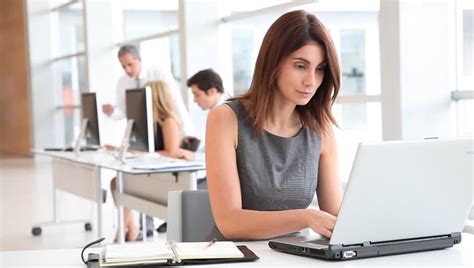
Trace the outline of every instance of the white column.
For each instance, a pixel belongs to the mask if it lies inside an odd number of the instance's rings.
[[[444,137],[456,135],[456,130],[453,103],[450,96],[451,92],[454,88],[455,52],[455,31],[454,6],[453,1],[445,0],[416,0],[412,1],[398,0],[381,0],[380,11],[381,65],[382,105],[383,134],[384,140],[401,139],[418,139],[426,137]]]
[[[63,146],[64,138],[59,134],[64,133],[61,115],[55,109],[60,103],[60,85],[57,84],[57,79],[53,66],[53,49],[52,42],[53,36],[52,27],[53,21],[52,14],[49,10],[49,4],[45,1],[34,1],[30,0],[26,2],[27,6],[27,17],[30,75],[30,80],[33,141],[32,143],[34,148],[41,148],[55,146]]]
[[[400,29],[399,5],[398,1],[381,0],[379,16],[380,56],[381,95],[382,109],[382,135],[384,140],[394,140],[401,139],[402,135],[400,88],[400,78],[401,74],[400,67]]]
[[[205,124],[207,116],[207,112],[202,112],[200,108],[193,102],[193,97],[186,85],[186,80],[200,70],[209,68],[213,68],[218,73],[220,73],[220,64],[219,55],[221,41],[218,36],[219,18],[218,1],[212,0],[200,0],[190,1],[180,0],[179,5],[179,16],[181,63],[181,86],[183,98],[189,110],[198,138],[204,139]]]

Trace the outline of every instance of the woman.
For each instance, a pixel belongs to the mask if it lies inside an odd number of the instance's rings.
[[[178,118],[174,109],[171,93],[169,88],[164,82],[158,81],[152,81],[144,85],[150,87],[152,92],[153,113],[155,140],[155,151],[165,156],[177,158],[184,158],[187,160],[191,160],[185,156],[193,156],[192,152],[179,148],[183,137],[181,127]],[[125,241],[132,241],[138,239],[140,232],[138,226],[136,226],[131,209],[124,207],[124,225],[126,233]],[[114,178],[111,182],[111,189],[114,193],[116,189],[116,179]],[[166,228],[164,224],[162,228]]]
[[[247,93],[213,109],[209,114],[206,133],[206,165],[211,206],[217,229],[212,236],[221,239],[265,239],[290,233],[309,228],[326,237],[331,236],[342,198],[342,190],[338,179],[336,142],[331,127],[337,124],[330,110],[339,90],[340,80],[340,70],[335,49],[327,30],[316,17],[304,11],[294,11],[283,15],[272,24],[265,36],[258,55],[252,82]],[[316,191],[320,210],[308,209]]]
[[[153,117],[155,124],[155,150],[162,155],[177,158],[184,158],[187,160],[192,160],[185,157],[191,154],[192,156],[192,152],[186,150],[180,149],[180,145],[183,139],[183,133],[176,113],[173,106],[172,96],[169,87],[164,82],[158,81],[151,81],[144,85],[146,86],[150,86],[152,91]]]

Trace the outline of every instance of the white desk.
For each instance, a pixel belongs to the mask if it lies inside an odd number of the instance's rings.
[[[52,157],[54,205],[53,222],[41,223],[35,226],[61,223],[58,218],[57,211],[56,188],[82,197],[97,203],[98,207],[98,233],[100,238],[103,234],[102,221],[102,194],[100,172],[100,168],[106,168],[117,172],[118,193],[116,195],[116,203],[119,207],[119,241],[124,242],[123,219],[123,206],[143,212],[148,215],[155,216],[166,220],[167,194],[168,190],[193,190],[197,189],[195,171],[206,169],[204,164],[191,167],[174,167],[159,169],[136,169],[136,164],[143,164],[143,161],[151,163],[155,162],[157,158],[143,158],[139,161],[133,160],[126,164],[119,161],[109,152],[81,152],[78,156],[71,152],[46,152],[42,150],[32,150],[35,154]],[[146,232],[145,227],[142,232]],[[146,234],[142,235],[146,239]]]
[[[461,244],[456,245],[451,248],[440,250],[406,254],[363,259],[339,262],[327,261],[306,257],[297,256],[274,251],[269,248],[266,241],[256,242],[240,242],[236,244],[245,244],[261,258],[255,262],[216,264],[208,267],[296,267],[364,267],[368,266],[379,267],[415,267],[426,266],[449,267],[458,266],[474,267],[474,236],[472,235],[463,233]],[[80,258],[81,249],[63,249],[59,250],[18,251],[0,252],[0,267],[23,267],[27,266],[31,268],[42,267],[85,267]],[[204,267],[201,265],[195,267]]]

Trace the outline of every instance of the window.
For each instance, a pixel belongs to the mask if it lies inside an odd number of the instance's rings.
[[[55,67],[60,74],[61,98],[62,104],[58,107],[58,111],[62,113],[64,122],[64,145],[70,145],[73,143],[79,132],[80,120],[81,117],[80,112],[80,94],[87,91],[87,83],[85,75],[86,66],[85,68],[84,56],[80,56],[76,57],[73,57],[60,60],[55,63]]]
[[[462,42],[463,46],[463,57],[462,64],[463,62],[462,80],[465,80],[461,83],[466,87],[474,85],[474,10],[463,10],[463,38]]]
[[[80,93],[88,91],[88,86],[85,55],[84,32],[83,1],[69,1],[52,10],[52,17],[56,19],[53,24],[53,27],[58,29],[56,39],[57,48],[52,53],[57,56],[53,60],[53,68],[57,75],[57,83],[59,91],[59,101],[56,111],[61,114],[58,118],[63,130],[62,134],[63,138],[62,142],[64,146],[72,145],[79,132],[80,120]]]
[[[83,2],[77,2],[73,4],[60,9],[57,11],[59,30],[59,45],[58,56],[66,55],[85,51],[84,50],[84,37]]]
[[[457,124],[458,128],[457,131],[459,136],[474,136],[474,97],[474,69],[474,3],[471,1],[457,0],[456,4],[457,4],[456,16],[457,22],[457,40],[456,51],[457,63],[456,92],[462,91],[460,92],[470,93],[459,99],[455,97],[456,103]]]
[[[365,54],[365,31],[361,29],[359,30],[340,30],[340,36],[341,44],[340,48],[341,60],[341,95],[351,95],[366,94],[366,71],[365,62],[366,58]]]
[[[339,7],[328,6],[328,12],[314,12],[328,28],[333,39],[338,52],[341,66],[341,86],[338,98],[332,109],[340,128],[335,130],[339,149],[339,164],[340,178],[344,183],[348,179],[356,151],[359,143],[365,141],[382,141],[382,104],[380,100],[380,72],[378,22],[378,8],[371,7],[363,11],[343,10]]]
[[[233,76],[233,80],[234,94],[240,94],[245,92],[249,88],[254,70],[255,60],[253,55],[255,54],[254,37],[254,33],[253,29],[241,27],[234,27],[231,33],[232,37],[232,58]]]
[[[117,3],[122,15],[123,23],[123,38],[121,38],[120,43],[132,43],[139,47],[144,69],[151,67],[167,70],[172,72],[173,76],[178,80],[181,75],[178,28],[178,1],[146,1],[140,0],[136,1],[124,0]]]
[[[177,1],[170,1],[176,3],[176,6],[174,10],[156,10],[154,4],[150,7],[143,6],[142,9],[123,9],[124,39],[127,40],[149,36],[158,33],[178,29],[178,20]]]

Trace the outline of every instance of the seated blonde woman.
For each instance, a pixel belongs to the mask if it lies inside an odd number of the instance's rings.
[[[165,156],[177,158],[183,158],[187,160],[192,160],[191,156],[194,154],[190,151],[179,148],[183,138],[183,132],[175,110],[174,111],[172,96],[169,88],[164,82],[158,81],[151,81],[144,85],[146,86],[150,86],[152,90],[153,116],[155,131],[155,151]],[[139,237],[140,231],[134,220],[132,212],[130,208],[124,208],[124,225],[126,233],[125,241],[131,241],[135,240]],[[114,178],[111,182],[111,191],[116,192],[116,179]]]
[[[158,81],[152,81],[144,85],[152,88],[153,116],[155,123],[155,150],[159,153],[165,156],[177,158],[183,158],[187,160],[192,160],[192,152],[180,148],[183,138],[183,132],[178,118],[173,106],[172,96],[169,87],[164,82]]]

